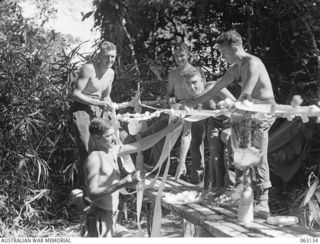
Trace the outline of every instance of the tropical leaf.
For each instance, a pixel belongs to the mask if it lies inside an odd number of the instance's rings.
[[[308,202],[308,204],[310,211],[311,218],[314,220],[320,225],[320,210],[319,205],[317,201],[318,200],[312,200]]]
[[[37,194],[36,195],[32,197],[24,203],[26,204],[24,205],[28,205],[35,201],[39,200],[50,193],[51,192],[50,189],[41,189],[39,190],[33,190],[33,193]]]
[[[320,204],[320,189],[318,188],[315,192],[314,194],[319,204]]]
[[[317,181],[316,179],[310,187],[306,194],[302,204],[301,206],[303,207],[310,201],[316,190],[319,184],[319,180],[317,178]]]

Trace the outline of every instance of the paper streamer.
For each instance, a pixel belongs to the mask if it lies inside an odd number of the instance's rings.
[[[301,117],[304,123],[308,122],[308,117],[316,117],[318,124],[320,121],[320,104],[316,105],[302,106],[298,105],[298,106],[275,104],[270,104],[254,103],[249,100],[232,102],[226,99],[221,102],[226,105],[221,107],[223,108],[219,110],[199,110],[187,109],[183,110],[165,109],[160,109],[155,112],[151,113],[147,112],[143,114],[128,114],[118,115],[118,119],[123,121],[140,120],[147,120],[152,118],[159,117],[161,113],[169,113],[173,112],[177,116],[183,117],[187,120],[192,121],[196,121],[210,117],[217,117],[221,115],[229,116],[235,112],[235,109],[239,110],[239,112],[248,112],[257,113],[259,117],[282,117],[291,120],[295,117]]]
[[[155,166],[153,170],[147,174],[147,176],[154,172],[156,170],[158,170],[156,175],[153,179],[149,184],[145,186],[146,190],[148,188],[153,188],[156,182],[163,164],[166,158],[170,157],[170,153],[173,147],[180,135],[183,129],[183,124],[181,124],[171,133],[167,135],[161,154],[156,166]]]
[[[162,164],[164,161],[169,155],[169,154],[173,147],[180,135],[182,131],[184,124],[185,123],[182,123],[174,129],[171,133],[166,136],[163,148],[160,156],[156,165],[153,169],[153,170],[148,173],[147,176],[153,173],[155,170],[160,169],[161,169]],[[172,143],[170,144],[170,148],[165,145],[169,145],[170,140]]]
[[[136,188],[137,202],[136,206],[137,214],[137,222],[138,230],[136,234],[137,237],[143,237],[144,235],[144,234],[141,227],[140,220],[142,206],[143,198],[144,189],[145,181],[143,180],[142,182],[137,184]]]
[[[233,109],[236,108],[241,111],[255,113],[254,117],[264,118],[277,117],[283,117],[290,120],[297,116],[300,116],[304,122],[308,122],[308,117],[316,117],[318,122],[320,122],[320,108],[314,105],[308,106],[296,106],[272,104],[254,104],[251,102],[246,101],[242,102],[237,101],[231,106],[226,107],[219,110],[178,110],[168,109],[158,110],[153,113],[146,112],[145,114],[128,114],[115,116],[115,110],[112,110],[112,118],[114,125],[118,132],[117,118],[123,121],[136,121],[131,125],[134,127],[139,127],[133,124],[139,123],[137,121],[144,121],[158,116],[162,113],[169,113],[171,119],[171,115],[180,117],[188,121],[193,122],[205,119],[209,117],[216,117],[223,115],[230,117],[231,114],[236,114]],[[147,186],[144,181],[137,185],[136,194],[137,192],[137,211],[138,231],[137,236],[143,236],[142,230],[140,224],[140,219],[143,196],[144,189],[151,188],[154,186],[160,173],[160,170],[166,158],[167,158],[167,163],[163,177],[157,194],[153,220],[151,237],[159,237],[161,228],[161,197],[167,178],[170,165],[170,153],[183,128],[183,124],[175,128],[173,132],[167,135],[161,154],[157,163],[153,170],[146,175],[149,175],[157,170],[158,171],[154,179]],[[123,194],[132,194],[134,193],[129,193],[122,189]]]
[[[161,231],[161,224],[162,216],[161,203],[162,193],[166,182],[169,169],[170,165],[170,154],[168,157],[166,166],[164,174],[158,191],[155,203],[155,207],[154,211],[153,220],[152,226],[151,237],[160,237]],[[172,140],[169,140],[168,147],[167,149],[170,153],[171,141]]]
[[[118,123],[115,107],[112,107],[111,114],[110,113],[111,121],[111,122],[115,131],[116,140],[118,145],[122,145],[122,143],[120,139],[120,135]],[[128,173],[130,173],[134,172],[135,168],[135,167],[132,160],[130,155],[125,155],[127,156],[120,157],[120,159],[124,168],[125,168]]]
[[[147,176],[158,170],[157,174],[151,182],[152,183],[147,184],[144,185],[144,189],[151,188],[155,185],[157,179],[160,173],[160,169],[161,169],[163,163],[168,156],[174,145],[179,137],[181,133],[183,128],[183,124],[179,125],[171,132],[171,133],[166,136],[164,145],[159,159],[156,165],[152,170],[145,175]],[[121,190],[120,188],[120,192],[125,195],[131,195],[136,193],[136,191],[130,192],[130,193],[125,190],[123,187]],[[170,150],[168,150],[168,145],[170,140],[172,143],[170,146]]]

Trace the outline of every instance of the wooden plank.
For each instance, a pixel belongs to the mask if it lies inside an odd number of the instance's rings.
[[[214,221],[204,220],[202,226],[207,230],[213,235],[217,237],[250,237],[250,234],[252,235],[251,236],[258,236],[254,233],[251,233],[250,232],[250,231],[236,224],[221,220]]]
[[[184,204],[174,204],[170,202],[168,202],[165,198],[165,193],[164,191],[161,202],[162,206],[174,212],[180,216],[186,219],[192,223],[197,225],[201,225],[201,222],[207,218],[216,219],[220,218],[218,216],[211,212],[210,216],[206,214],[199,211]],[[150,199],[155,200],[157,195],[157,191],[151,189],[147,189],[145,192],[148,196]]]
[[[252,230],[254,232],[260,235],[268,237],[298,237],[302,235],[308,236],[311,234],[306,231],[301,232],[301,228],[300,231],[295,231],[298,229],[296,226],[294,231],[293,228],[289,227],[282,227],[274,226],[267,224],[266,220],[261,219],[259,218],[255,218],[254,220],[254,224]],[[226,217],[226,221],[229,221],[235,224],[241,225],[237,220],[237,213],[235,208],[231,208],[231,207],[228,208],[224,206],[225,207],[209,207],[211,210]],[[248,232],[249,235],[252,232]],[[316,235],[310,235],[313,236],[318,236]],[[242,226],[245,228],[247,227]]]
[[[220,231],[227,231],[226,234],[230,237],[244,237],[242,236],[249,237],[270,237],[263,234],[265,233],[260,233],[251,228],[248,228],[236,222],[232,221],[229,220],[231,219],[226,219],[223,221],[213,221],[205,220],[202,225],[202,226],[214,235],[215,231],[216,233],[217,228],[219,229],[220,227]],[[224,230],[225,227],[228,227],[228,230]],[[232,231],[229,230],[232,229]],[[241,235],[238,234],[241,233]]]
[[[267,223],[266,219],[258,218],[260,217],[255,217],[254,220],[255,223],[257,228],[260,230],[268,230],[270,229],[278,231],[282,231],[295,237],[300,237],[301,235],[305,235],[307,238],[307,236],[312,237],[312,236],[317,237],[317,234],[314,232],[310,230],[308,230],[304,228],[300,225],[296,224],[297,225],[287,226],[277,226],[271,225]],[[225,208],[235,213],[236,215],[237,209],[234,208],[229,206],[222,206]]]
[[[219,220],[224,219],[224,216],[218,215],[216,214],[208,208],[204,206],[198,205],[200,204],[190,203],[186,203],[188,204],[184,204],[187,206],[204,215],[205,217],[205,219],[215,220]]]
[[[168,202],[165,198],[166,192],[163,192],[162,202],[162,206],[174,212],[183,218],[189,221],[193,224],[197,225],[202,226],[214,236],[231,237],[247,237],[249,236],[262,237],[262,235],[257,234],[237,225],[233,223],[226,223],[224,228],[222,222],[216,222],[221,220],[226,217],[217,214],[209,209],[203,206],[196,204],[188,203],[190,204],[176,204]],[[157,195],[156,189],[148,189],[148,194],[151,194],[151,198],[155,199]]]
[[[224,222],[223,220],[225,217],[221,215],[217,215],[209,209],[203,206],[196,204],[174,204],[167,201],[164,199],[165,193],[162,199],[162,206],[174,212],[178,215],[196,225],[201,226],[206,230],[215,236],[222,237],[263,237],[263,235],[260,235],[249,230],[236,224],[229,222]],[[156,199],[157,193],[154,189],[152,192],[148,188],[148,194],[152,199]]]
[[[241,230],[242,232],[251,237],[271,237],[271,236],[265,233],[261,233],[261,232],[255,229],[246,227],[238,222],[237,217],[236,211],[231,210],[223,208],[224,207],[217,207],[219,206],[213,207],[209,207],[210,210],[215,212],[220,215],[225,217],[226,224],[227,222],[231,223],[239,227],[239,231]]]
[[[298,229],[293,227],[295,226],[276,226],[268,224],[265,219],[256,218],[255,221],[256,226],[257,224],[257,228],[266,228],[261,230],[266,230],[271,229],[279,231],[295,237],[299,237],[303,235],[304,235],[307,237],[312,237],[307,231],[301,232],[296,230]]]
[[[231,218],[235,219],[237,218],[237,214],[232,211],[229,210],[221,207],[215,206],[208,206],[209,210],[210,209],[218,214]]]
[[[194,224],[202,227],[214,236],[221,237],[302,237],[300,236],[309,237],[320,237],[320,233],[308,230],[299,225],[278,227],[268,224],[265,219],[255,218],[252,228],[246,227],[238,222],[237,217],[237,208],[226,205],[227,206],[203,206],[193,203],[182,204],[169,202],[165,197],[170,191],[171,194],[186,191],[196,191],[201,192],[201,188],[200,188],[182,180],[174,181],[174,177],[170,176],[166,183],[161,202],[162,206],[174,212],[178,215]],[[149,189],[145,190],[145,194],[151,199],[154,200],[157,195],[157,189],[161,183],[161,178],[159,178],[155,187],[155,189]]]
[[[254,231],[265,235],[271,237],[298,237],[301,235],[300,234],[293,231],[289,228],[287,227],[281,227],[270,225],[266,222],[266,220],[261,218],[255,217],[253,227]],[[235,217],[237,214],[237,209],[233,207],[227,206],[223,206],[223,208],[227,211],[234,213]]]
[[[315,231],[313,230],[307,229],[300,224],[296,224],[289,227],[289,228],[300,233],[305,236],[305,235],[309,235],[313,237],[320,237],[320,233],[319,231]]]
[[[213,237],[211,233],[208,232],[208,231],[201,227],[193,224],[190,222],[184,219],[183,220],[183,225],[184,237]]]

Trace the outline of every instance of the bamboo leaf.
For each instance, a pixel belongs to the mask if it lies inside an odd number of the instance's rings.
[[[53,143],[52,141],[49,137],[46,137],[47,140],[51,145],[53,148],[55,145],[54,141]]]
[[[10,130],[10,133],[13,133],[24,123],[25,119],[20,120],[17,124],[16,124],[12,130]]]
[[[20,169],[21,167],[25,166],[26,161],[25,157],[24,159],[20,160],[18,168]]]
[[[317,189],[318,183],[319,185],[319,180],[315,180],[309,189],[304,199],[302,206],[303,207],[308,203],[314,194],[316,189]]]
[[[318,188],[315,192],[315,196],[317,199],[320,205],[320,189]]]
[[[38,166],[38,173],[37,184],[38,182],[39,184],[41,175],[42,171],[41,162],[37,157],[36,161]]]
[[[33,158],[37,156],[33,154],[26,153],[25,155],[28,157],[29,157]]]
[[[316,200],[312,200],[308,202],[308,203],[310,210],[310,215],[312,215],[312,219],[314,219],[320,226],[320,210],[318,202]]]

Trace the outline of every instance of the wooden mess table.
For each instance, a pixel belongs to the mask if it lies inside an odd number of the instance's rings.
[[[194,185],[181,180],[177,182],[174,181],[174,177],[169,176],[166,182],[163,192],[161,202],[161,206],[173,212],[177,215],[183,218],[183,228],[185,237],[267,237],[320,237],[320,232],[316,232],[307,229],[298,223],[290,226],[276,226],[268,224],[265,219],[258,218],[254,217],[254,222],[252,227],[248,228],[238,222],[237,217],[237,208],[229,206],[203,206],[198,203],[188,203],[180,204],[169,202],[166,196],[183,192],[184,191],[197,191],[201,192],[202,189]],[[162,177],[159,177],[153,189],[145,189],[144,194],[153,204],[155,201]],[[149,182],[153,177],[148,177],[146,180]]]

